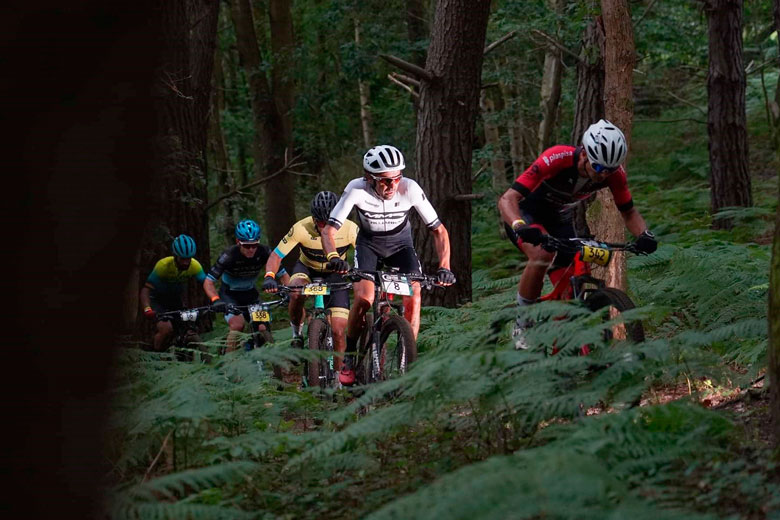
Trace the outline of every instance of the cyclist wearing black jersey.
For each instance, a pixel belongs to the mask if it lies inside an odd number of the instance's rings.
[[[421,266],[413,245],[409,215],[413,207],[432,233],[439,261],[438,280],[443,285],[452,285],[456,280],[450,268],[450,246],[448,233],[420,186],[414,180],[403,177],[402,171],[405,167],[404,157],[398,149],[389,145],[380,145],[368,150],[363,159],[364,176],[353,180],[348,184],[322,232],[322,241],[331,269],[339,273],[346,273],[350,267],[337,251],[334,238],[352,210],[356,210],[359,229],[354,258],[356,268],[369,271],[377,270],[380,262],[386,266],[398,268],[402,273],[421,273]],[[372,281],[362,280],[354,284],[354,302],[349,313],[347,329],[347,352],[354,352],[365,323],[365,314],[373,304],[374,290]],[[413,282],[413,296],[404,297],[405,317],[411,324],[415,337],[419,331],[420,299],[420,284]],[[340,382],[345,385],[354,384],[355,376],[352,367],[353,359],[351,355],[345,357],[345,363],[339,375]]]
[[[627,144],[622,131],[610,122],[603,119],[586,129],[581,146],[558,145],[545,150],[528,169],[519,175],[513,184],[499,199],[498,206],[509,239],[527,256],[528,261],[518,284],[517,301],[518,306],[534,304],[541,293],[545,274],[553,263],[548,275],[554,286],[572,259],[571,255],[550,253],[539,246],[544,232],[559,238],[575,237],[572,210],[578,203],[604,187],[609,188],[628,230],[637,237],[636,245],[638,250],[648,253],[655,251],[657,243],[638,210],[634,206],[632,197],[628,188],[626,172],[622,165],[627,155]],[[513,334],[516,348],[527,348],[522,332],[530,324],[517,321]]]
[[[256,288],[256,283],[261,274],[265,273],[265,266],[271,252],[268,246],[259,243],[260,226],[252,220],[246,219],[238,223],[235,228],[236,244],[225,249],[216,262],[209,270],[203,285],[204,290],[212,302],[211,306],[214,311],[224,313],[230,329],[227,340],[227,352],[235,350],[238,342],[238,333],[242,331],[249,316],[247,309],[235,314],[231,312],[231,306],[236,305],[245,306],[259,302],[259,293]],[[289,276],[282,268],[277,274],[286,285]],[[214,284],[221,278],[221,285],[218,294]]]
[[[139,299],[145,318],[156,319],[158,313],[173,311],[183,309],[182,295],[188,280],[194,278],[198,283],[202,283],[206,277],[201,265],[194,257],[196,250],[195,241],[190,236],[182,234],[176,237],[172,243],[172,249],[173,255],[160,259],[155,265],[140,292]],[[158,320],[156,324],[156,331],[153,341],[154,351],[162,351],[174,332],[172,322]]]

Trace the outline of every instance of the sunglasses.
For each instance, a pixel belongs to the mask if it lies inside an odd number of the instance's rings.
[[[394,177],[383,177],[374,175],[370,175],[372,179],[378,182],[382,183],[387,187],[392,187],[395,183],[399,182],[403,175],[401,174]]]
[[[610,168],[597,163],[592,163],[591,161],[591,165],[594,171],[599,174],[604,173],[611,173],[615,172],[618,168],[619,167],[614,167]]]
[[[258,243],[240,243],[240,247],[242,248],[249,249],[256,249],[260,246],[259,245]]]

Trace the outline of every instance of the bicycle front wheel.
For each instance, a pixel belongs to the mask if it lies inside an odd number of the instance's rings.
[[[602,309],[609,308],[609,314],[606,319],[612,319],[622,312],[632,309],[636,307],[632,300],[621,290],[613,288],[602,288],[591,292],[585,300],[585,305],[592,311],[597,311]],[[610,330],[605,331],[605,340],[610,343],[612,340],[619,341],[628,339],[634,342],[643,342],[645,338],[643,326],[640,320],[636,320],[615,326]]]
[[[321,357],[307,362],[308,367],[306,372],[308,380],[308,386],[313,387],[318,387],[324,390],[334,378],[328,358]],[[314,319],[309,323],[308,330],[308,346],[310,350],[325,352],[333,349],[328,349],[328,324],[325,320],[319,319]]]
[[[386,380],[398,375],[403,374],[408,370],[409,365],[417,359],[417,346],[411,326],[407,320],[401,316],[393,314],[387,317],[381,327],[380,340],[381,348],[377,349],[380,357],[380,367],[379,380]]]

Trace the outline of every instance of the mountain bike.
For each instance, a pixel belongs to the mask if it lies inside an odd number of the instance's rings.
[[[409,365],[417,359],[417,345],[410,323],[403,317],[404,309],[403,304],[393,301],[393,295],[413,296],[412,282],[417,281],[426,291],[439,286],[436,277],[411,273],[406,274],[389,271],[366,271],[351,269],[344,277],[354,281],[367,280],[374,282],[374,299],[371,311],[366,313],[366,326],[358,342],[355,364],[356,376],[359,384],[363,385],[384,380],[406,372]]]
[[[334,370],[333,353],[334,348],[331,326],[325,306],[324,297],[336,290],[346,290],[352,288],[352,282],[334,282],[328,283],[319,278],[314,278],[310,283],[303,286],[300,290],[305,295],[315,297],[314,305],[308,325],[307,334],[308,349],[323,352],[329,352],[328,355],[305,363],[304,373],[306,377],[304,384],[311,387],[318,387],[323,390],[333,386],[337,376]]]
[[[157,314],[159,321],[166,321],[171,323],[173,327],[173,339],[171,345],[174,351],[175,358],[180,361],[193,361],[195,358],[194,353],[198,352],[200,361],[208,363],[212,357],[208,355],[206,346],[202,344],[198,332],[199,319],[211,311],[210,307],[206,306],[165,312]]]
[[[274,341],[271,329],[271,323],[272,319],[271,310],[275,307],[285,305],[289,302],[289,293],[290,289],[286,287],[280,287],[279,293],[279,298],[269,301],[259,301],[255,303],[247,305],[230,305],[230,312],[238,314],[244,313],[245,320],[249,316],[248,322],[250,327],[251,335],[244,343],[244,350],[249,351],[259,348],[268,343],[273,343]],[[273,369],[274,377],[281,381],[283,376],[282,366],[274,365]]]
[[[541,246],[546,250],[552,252],[574,253],[572,263],[568,266],[560,269],[551,276],[554,285],[551,292],[540,297],[539,301],[562,300],[580,300],[590,311],[596,312],[609,307],[609,315],[605,319],[615,318],[618,314],[636,307],[632,300],[620,289],[608,287],[604,281],[591,275],[590,263],[606,267],[612,259],[614,251],[625,251],[637,254],[646,254],[637,251],[633,243],[608,243],[586,238],[575,238],[561,239],[548,235],[543,235]],[[604,331],[604,341],[629,339],[635,342],[641,342],[645,339],[643,325],[638,319],[612,327]],[[580,349],[580,354],[587,355],[590,351],[589,345],[583,345]],[[559,351],[558,346],[553,346],[552,355]]]

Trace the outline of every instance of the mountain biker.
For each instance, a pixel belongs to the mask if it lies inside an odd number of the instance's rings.
[[[336,250],[335,236],[352,210],[356,208],[359,230],[355,251],[355,267],[362,270],[376,271],[380,260],[385,266],[398,268],[402,273],[421,273],[421,266],[413,244],[409,214],[413,207],[433,234],[435,246],[439,260],[438,281],[445,286],[457,282],[450,268],[450,248],[448,232],[421,188],[414,180],[403,177],[402,171],[405,167],[404,157],[398,149],[389,145],[379,145],[368,150],[363,158],[364,176],[349,182],[322,232],[322,241],[331,269],[339,273],[347,273],[349,266]],[[349,312],[346,347],[348,352],[355,352],[358,339],[365,325],[365,314],[373,303],[374,295],[373,281],[362,280],[354,284],[354,302]],[[404,297],[405,317],[410,323],[416,339],[419,330],[420,300],[420,284],[413,282],[413,296]],[[338,380],[344,385],[355,384],[354,355],[347,355]]]
[[[172,241],[172,250],[173,256],[164,257],[156,263],[140,292],[139,298],[144,316],[150,319],[156,319],[158,313],[180,310],[185,308],[182,297],[187,281],[193,277],[199,284],[205,280],[205,273],[200,263],[193,258],[196,252],[196,245],[194,239],[187,235],[181,234]],[[154,351],[162,351],[173,332],[173,324],[169,321],[158,320],[156,324],[156,331],[153,342]]]
[[[239,222],[235,228],[236,244],[225,249],[216,262],[209,270],[203,285],[204,290],[211,301],[213,311],[225,313],[225,318],[229,326],[226,351],[231,352],[237,348],[238,333],[242,331],[246,322],[250,319],[246,309],[237,314],[231,307],[236,305],[245,306],[260,302],[259,294],[255,286],[260,274],[264,272],[266,263],[270,254],[268,246],[258,243],[261,232],[260,226],[254,220],[246,219]],[[290,277],[282,268],[277,274],[285,284]],[[218,294],[214,283],[221,278],[221,286]]]
[[[564,268],[570,264],[573,258],[571,254],[553,254],[539,246],[544,232],[559,238],[574,238],[573,209],[578,203],[604,187],[609,187],[627,229],[636,237],[635,245],[639,252],[652,253],[657,249],[657,241],[634,204],[627,183],[626,171],[622,165],[627,155],[627,143],[621,130],[609,121],[602,119],[585,130],[581,146],[558,145],[547,149],[522,173],[518,176],[511,187],[498,199],[498,207],[509,238],[529,259],[518,284],[517,301],[518,307],[535,303],[541,293],[545,274],[552,262],[549,277],[554,286],[560,279]],[[530,323],[521,323],[518,317],[513,333],[516,348],[527,348],[522,330]]]
[[[319,278],[326,282],[343,282],[342,276],[337,274],[330,268],[322,244],[321,232],[326,225],[331,211],[338,201],[338,195],[329,191],[321,191],[315,195],[310,204],[311,215],[297,222],[281,240],[268,259],[264,281],[262,287],[266,292],[277,292],[278,286],[275,277],[283,258],[299,243],[301,251],[289,282],[290,286],[303,286],[315,278]],[[325,298],[325,306],[329,310],[334,345],[337,351],[344,352],[346,346],[345,333],[349,308],[349,294],[347,288],[333,292]],[[300,293],[291,293],[289,305],[290,324],[293,332],[293,343],[300,347],[304,343],[301,336],[303,325],[305,296]],[[349,248],[355,247],[358,228],[354,222],[347,220],[334,236],[336,249],[340,258],[344,259]],[[341,358],[334,357],[334,369],[338,371],[341,364]]]

